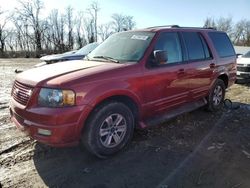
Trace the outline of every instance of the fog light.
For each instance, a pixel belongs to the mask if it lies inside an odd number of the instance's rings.
[[[50,130],[42,129],[38,128],[38,134],[42,135],[49,136],[51,135],[51,131]]]

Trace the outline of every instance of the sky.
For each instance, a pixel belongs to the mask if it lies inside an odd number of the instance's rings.
[[[136,23],[136,28],[143,28],[152,26],[165,25],[196,26],[203,26],[204,20],[208,17],[213,17],[215,20],[221,17],[232,17],[233,21],[236,22],[242,19],[250,19],[250,0],[176,0],[97,0],[101,9],[98,14],[98,23],[101,24],[109,22],[113,13],[118,13],[133,16]],[[52,9],[58,9],[62,12],[69,5],[73,7],[76,11],[85,11],[93,0],[42,0],[44,3],[43,15],[48,15]],[[9,11],[19,6],[17,0],[0,0],[0,5],[1,9]]]

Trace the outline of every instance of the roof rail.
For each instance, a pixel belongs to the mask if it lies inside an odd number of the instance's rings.
[[[203,28],[208,29],[217,30],[217,28],[215,27],[205,27]]]
[[[217,28],[213,27],[184,27],[177,25],[161,25],[163,26],[158,26],[148,27],[147,29],[162,28],[180,28],[195,29],[206,29],[217,30]]]
[[[177,25],[163,25],[161,26],[157,26],[149,27],[146,29],[160,28],[158,27],[172,28],[178,28],[181,26]]]
[[[194,29],[205,29],[218,30],[216,28],[212,27],[178,27],[181,28],[185,28],[189,29],[187,28]]]

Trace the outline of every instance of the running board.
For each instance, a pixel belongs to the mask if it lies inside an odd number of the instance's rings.
[[[146,127],[158,125],[162,123],[179,115],[193,111],[207,104],[207,100],[205,98],[198,101],[192,102],[191,102],[169,111],[162,115],[156,116],[145,121],[145,122],[146,123],[142,122],[139,123],[141,128],[145,128]]]

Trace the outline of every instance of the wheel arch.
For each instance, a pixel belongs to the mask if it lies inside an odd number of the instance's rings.
[[[85,114],[85,117],[82,122],[80,128],[79,126],[78,131],[82,133],[82,131],[84,131],[85,124],[87,123],[91,116],[92,115],[96,112],[94,111],[101,106],[106,104],[110,102],[120,102],[127,106],[131,111],[134,116],[135,126],[136,128],[139,118],[140,110],[140,106],[137,100],[129,95],[121,94],[115,94],[117,95],[113,95],[102,97],[97,101],[91,104],[91,108],[87,114]]]
[[[226,88],[228,87],[228,84],[229,80],[228,75],[224,73],[224,74],[219,75],[217,79],[221,79],[224,83]]]

